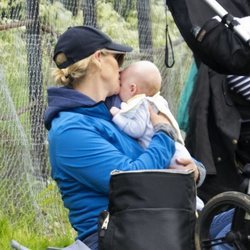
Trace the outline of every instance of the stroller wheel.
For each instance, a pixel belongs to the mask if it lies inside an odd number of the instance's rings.
[[[214,249],[211,247],[218,245],[229,244],[234,249],[246,250],[250,249],[250,195],[239,192],[230,191],[228,192],[224,192],[212,198],[205,206],[201,212],[198,218],[197,222],[196,233],[198,240],[198,245],[202,250],[209,249]],[[217,237],[213,238],[210,233],[210,227],[215,216],[230,210],[233,215],[231,227],[224,237]]]

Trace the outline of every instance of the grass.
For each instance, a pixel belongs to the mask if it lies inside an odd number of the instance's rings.
[[[44,250],[49,246],[60,247],[64,247],[69,245],[73,242],[76,235],[75,231],[72,228],[68,221],[67,215],[67,211],[63,206],[61,199],[54,182],[51,182],[35,197],[38,208],[35,208],[31,202],[29,197],[27,196],[22,197],[22,203],[13,205],[10,200],[8,209],[5,207],[0,208],[0,250],[8,250],[12,249],[10,245],[12,240],[16,241],[20,244],[32,250]]]
[[[14,226],[10,223],[6,217],[0,215],[0,250],[11,250],[11,240],[15,240],[22,245],[30,249],[35,250],[45,250],[49,246],[63,247],[71,244],[74,240],[72,233],[70,230],[63,234],[59,234],[60,230],[58,227],[58,235],[48,235],[40,234],[32,229],[32,225],[26,225],[22,227]]]

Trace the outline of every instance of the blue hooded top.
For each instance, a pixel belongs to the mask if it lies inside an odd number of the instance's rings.
[[[163,169],[168,165],[175,151],[174,142],[163,132],[159,132],[154,135],[150,145],[146,150],[141,147],[136,140],[131,138],[113,124],[109,108],[113,105],[117,106],[119,102],[118,98],[112,97],[97,103],[94,100],[71,88],[65,87],[54,87],[48,89],[48,107],[45,113],[45,126],[49,130],[48,135],[51,170],[52,177],[57,183],[60,190],[65,207],[69,209],[69,220],[73,227],[78,232],[78,239],[83,239],[97,231],[97,223],[100,212],[107,209],[108,205],[108,198],[110,174],[113,170]]]

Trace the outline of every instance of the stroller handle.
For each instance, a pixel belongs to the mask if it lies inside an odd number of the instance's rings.
[[[239,25],[239,23],[235,17],[234,17],[230,14],[215,0],[202,0],[205,2],[216,12],[221,19],[226,16],[229,15],[230,15],[232,19],[238,23],[236,26],[234,23],[233,28],[233,29],[240,38],[250,46],[250,35],[242,29],[241,25]]]
[[[221,18],[228,14],[228,12],[215,0],[204,0],[204,2],[205,2],[218,14]]]

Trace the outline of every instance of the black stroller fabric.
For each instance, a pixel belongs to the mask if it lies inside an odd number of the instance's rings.
[[[99,239],[99,250],[150,250],[154,249],[161,250],[191,250],[195,249],[194,242],[195,214],[195,196],[196,192],[193,173],[186,174],[174,173],[170,173],[162,171],[133,171],[129,172],[123,172],[119,174],[112,175],[110,183],[110,187],[109,222],[106,230],[100,230]],[[100,223],[102,226],[103,217]]]
[[[203,0],[166,0],[169,9],[180,32],[187,44],[193,52],[197,60],[201,61],[215,71],[222,74],[250,75],[250,48],[237,34],[220,22],[211,19],[218,14],[210,8]],[[250,16],[250,1],[246,0],[218,0],[217,2],[221,4],[226,11],[236,17]],[[194,32],[197,27],[203,29],[203,37],[202,41],[198,41],[197,37],[195,36]]]

